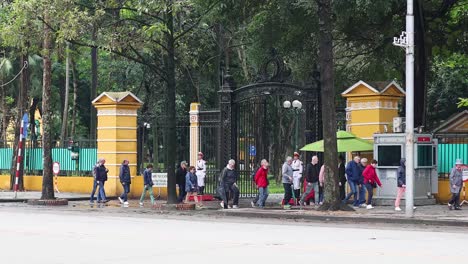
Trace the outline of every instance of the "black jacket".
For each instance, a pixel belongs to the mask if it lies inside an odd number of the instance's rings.
[[[224,184],[233,184],[237,182],[237,173],[234,169],[232,170],[231,170],[226,167],[226,168],[223,169],[221,176],[221,182]]]
[[[397,185],[398,187],[402,187],[402,185],[406,185],[406,172],[405,159],[401,159],[400,161],[400,165],[397,171],[397,178],[398,176]]]
[[[96,181],[103,181],[103,182],[107,181],[108,177],[107,173],[107,169],[104,165],[100,165],[98,168],[97,166]]]
[[[346,182],[347,182],[345,170],[345,166],[344,163],[342,163],[339,165],[338,174],[339,176],[339,180],[341,183],[343,187]]]
[[[312,163],[309,163],[306,168],[306,181],[310,183],[315,183],[319,181],[320,166],[317,164],[313,165]]]
[[[180,185],[178,186],[183,186],[183,188],[185,188],[186,182],[186,178],[187,170],[182,168],[183,167],[179,167],[176,172],[176,184]]]
[[[131,179],[130,170],[128,165],[124,165],[122,164],[120,168],[119,178],[121,183],[131,184]]]

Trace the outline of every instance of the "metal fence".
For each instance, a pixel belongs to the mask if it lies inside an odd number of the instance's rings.
[[[54,142],[52,145],[52,161],[60,163],[61,170],[59,175],[64,176],[92,176],[92,169],[97,160],[97,154],[96,141],[83,140],[75,141],[75,142],[79,156],[79,160],[72,160],[71,155],[71,151],[66,147],[60,146],[60,142]],[[24,152],[24,175],[42,175],[43,165],[43,153],[41,141],[26,141]],[[17,145],[12,142],[0,142],[0,173],[9,174],[12,166],[12,161],[14,153],[14,147]]]
[[[439,178],[448,178],[451,170],[454,166],[456,159],[462,159],[465,164],[468,163],[468,134],[441,134],[435,136],[438,140],[437,166],[438,170]]]

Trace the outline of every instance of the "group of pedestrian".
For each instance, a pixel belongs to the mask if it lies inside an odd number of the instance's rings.
[[[185,203],[189,202],[191,196],[195,202],[198,207],[201,207],[203,199],[205,183],[206,171],[206,162],[204,159],[204,154],[199,151],[196,166],[188,166],[188,163],[186,161],[182,161],[179,167],[176,172],[176,184],[179,191],[178,200],[179,203]]]

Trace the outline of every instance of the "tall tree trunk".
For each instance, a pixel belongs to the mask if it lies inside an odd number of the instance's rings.
[[[77,70],[75,61],[72,56],[71,61],[72,70],[73,84],[73,98],[72,117],[71,132],[70,134],[73,138],[76,134],[76,125],[77,111],[77,107],[78,79],[79,78]]]
[[[98,51],[96,47],[92,47],[94,48],[91,48],[91,86],[90,101],[94,100],[97,96],[98,68]],[[91,105],[90,106],[91,109],[90,114],[90,139],[94,140],[96,139],[97,121],[97,113],[95,108]],[[94,44],[97,40],[97,30],[96,26],[94,26],[92,34],[92,41]]]
[[[339,194],[338,179],[337,181],[338,169],[337,140],[336,135],[335,96],[334,83],[333,49],[332,32],[333,28],[332,19],[332,0],[318,0],[319,34],[319,62],[321,73],[322,91],[321,89],[322,105],[322,117],[325,122],[323,124],[324,148],[325,181],[324,192],[324,203],[319,210],[339,210],[342,206]]]
[[[168,203],[172,204],[177,202],[176,191],[175,173],[176,153],[176,106],[175,102],[176,98],[176,80],[175,57],[175,51],[173,11],[173,0],[167,0],[167,11],[166,15],[167,27],[167,31],[165,34],[167,49],[167,54],[165,54],[165,65],[167,76],[167,86],[166,117],[166,122],[165,132],[167,140],[166,145],[166,165],[168,176]]]
[[[51,59],[52,39],[52,35],[50,30],[46,23],[49,24],[50,20],[48,11],[46,9],[44,16],[44,22],[45,20],[43,31],[43,80],[42,103],[42,112],[43,132],[42,136],[43,156],[43,178],[41,199],[55,199],[54,194],[52,170],[52,157],[51,152],[52,148],[51,133],[51,109],[50,105],[51,101]]]
[[[62,123],[60,141],[61,139],[61,146],[64,147],[66,142],[68,126],[68,115],[69,93],[69,84],[70,80],[69,75],[69,60],[70,62],[69,53],[69,45],[67,42],[66,49],[66,59],[65,86],[64,101],[62,119]]]
[[[15,124],[15,129],[14,150],[12,154],[12,161],[10,173],[10,188],[13,189],[15,182],[16,173],[17,167],[17,155],[19,146],[18,142],[20,138],[20,128],[23,114],[27,112],[28,106],[28,95],[30,80],[30,74],[29,69],[27,66],[21,73],[19,95],[17,101],[17,106],[18,110]],[[23,177],[25,152],[23,150],[23,160],[20,164],[19,169],[21,173],[19,175],[18,189],[23,192],[24,188]],[[21,68],[25,62],[28,63],[28,53],[21,54],[20,64]],[[25,149],[25,144],[23,144]]]

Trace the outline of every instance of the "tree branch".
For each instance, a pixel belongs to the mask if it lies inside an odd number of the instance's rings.
[[[221,2],[221,0],[217,0],[219,1],[216,1],[210,6],[208,8],[203,14],[198,17],[197,21],[192,24],[191,26],[174,37],[174,41],[176,41],[181,38],[188,33],[200,23],[205,16],[213,10],[215,6]]]

